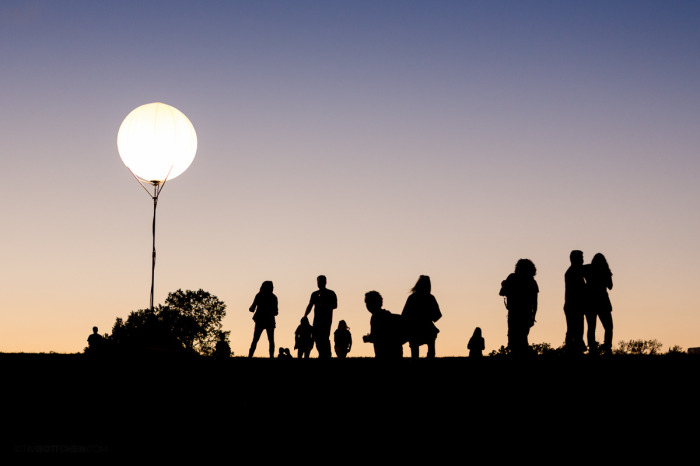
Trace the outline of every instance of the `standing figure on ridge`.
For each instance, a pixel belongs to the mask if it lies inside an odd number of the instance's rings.
[[[482,356],[485,348],[485,341],[482,335],[481,327],[476,327],[473,334],[468,343],[469,357],[472,358],[478,358]]]
[[[344,320],[340,320],[338,327],[334,332],[334,346],[337,358],[345,358],[350,351],[352,346],[352,337],[349,328]]]
[[[87,339],[88,343],[88,353],[96,355],[101,353],[104,345],[104,340],[103,336],[98,333],[98,327],[94,325],[93,329],[93,333],[89,335]]]
[[[331,351],[330,336],[333,314],[333,310],[337,308],[337,297],[334,291],[326,288],[327,281],[325,275],[319,275],[317,279],[318,290],[312,293],[307,307],[304,316],[308,316],[312,309],[314,310],[313,327],[313,336],[320,359],[331,359]]]
[[[278,314],[278,300],[276,296],[273,292],[273,283],[270,281],[266,281],[261,284],[260,290],[255,297],[253,303],[248,310],[255,313],[253,319],[255,322],[254,337],[249,351],[248,358],[253,356],[259,339],[263,331],[266,330],[269,343],[269,354],[270,358],[274,358],[275,343],[274,340],[275,318]]]
[[[570,254],[570,266],[565,273],[565,296],[564,311],[566,319],[567,328],[565,340],[565,347],[568,353],[574,355],[583,353],[586,348],[583,338],[584,330],[584,316],[586,309],[586,284],[584,276],[584,259],[583,252],[579,250],[573,250]]]
[[[520,259],[516,264],[514,273],[510,274],[501,284],[499,295],[504,297],[504,301],[508,312],[508,346],[514,357],[530,353],[528,338],[530,329],[534,324],[537,310],[539,288],[534,278],[536,274],[536,267],[530,259]]]
[[[214,349],[213,356],[218,359],[225,359],[230,357],[231,353],[230,346],[226,338],[226,332],[221,331],[219,335],[220,337],[219,341],[216,344]]]
[[[304,316],[301,320],[300,323],[295,332],[295,345],[294,347],[297,351],[298,358],[309,358],[311,350],[314,344],[313,335],[313,330],[311,325],[309,322],[308,317]]]
[[[415,359],[419,358],[419,347],[424,344],[428,346],[427,358],[435,358],[435,342],[439,331],[434,322],[438,321],[442,316],[439,306],[435,298],[431,293],[431,282],[429,276],[421,275],[412,290],[412,292],[407,299],[402,314],[404,317],[408,333],[408,340],[411,351],[411,357]]]
[[[606,259],[603,254],[597,252],[594,256],[590,264],[585,266],[584,274],[586,281],[587,301],[588,301],[586,317],[588,325],[588,330],[589,354],[596,354],[597,350],[596,346],[595,337],[596,317],[600,318],[601,323],[604,328],[604,341],[602,349],[604,354],[610,354],[612,350],[613,327],[612,312],[612,306],[608,293],[608,289],[612,290],[613,286],[612,277],[612,273]]]
[[[401,359],[403,356],[403,345],[406,341],[405,330],[403,323],[404,319],[401,315],[391,313],[387,310],[383,309],[383,297],[376,291],[370,291],[365,294],[365,303],[367,310],[371,313],[370,326],[370,334],[363,336],[363,341],[374,345],[375,358],[380,359]]]

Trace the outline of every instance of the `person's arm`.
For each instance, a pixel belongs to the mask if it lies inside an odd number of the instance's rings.
[[[501,282],[501,287],[499,293],[500,296],[506,296],[506,291],[507,279]]]
[[[538,308],[538,293],[535,293],[533,303],[533,308],[532,312],[533,324],[535,321],[535,319]]]
[[[254,312],[257,306],[258,297],[257,293],[254,299],[254,300],[249,309],[250,312]]]
[[[312,293],[309,303],[306,308],[304,316],[308,316],[312,309],[314,304],[314,293]]]
[[[435,297],[433,295],[432,301],[433,299],[434,307],[433,311],[432,320],[433,322],[437,322],[442,316],[442,314],[437,301]]]

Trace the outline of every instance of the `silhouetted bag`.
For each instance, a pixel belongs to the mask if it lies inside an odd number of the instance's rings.
[[[409,338],[407,327],[405,321],[405,319],[402,315],[390,313],[389,318],[390,327],[395,339],[403,345],[408,342]]]

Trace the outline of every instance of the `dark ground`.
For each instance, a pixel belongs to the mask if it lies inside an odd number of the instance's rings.
[[[20,459],[68,458],[72,460],[124,455],[128,457],[222,457],[232,462],[253,456],[265,465],[280,459],[286,463],[309,462],[398,462],[467,463],[483,457],[496,465],[506,461],[580,464],[588,459],[597,463],[644,461],[663,455],[667,464],[673,455],[692,451],[696,460],[700,357],[686,355],[651,357],[614,356],[606,359],[566,360],[541,356],[524,362],[492,357],[476,361],[466,358],[406,359],[389,364],[365,357],[329,361],[231,358],[225,361],[156,357],[95,359],[82,355],[34,354],[0,354],[3,386],[2,453]]]

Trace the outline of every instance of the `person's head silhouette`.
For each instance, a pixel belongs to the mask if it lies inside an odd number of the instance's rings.
[[[591,264],[594,268],[605,271],[609,271],[609,266],[607,261],[605,257],[602,253],[596,253],[593,257],[591,261]]]
[[[381,295],[376,291],[370,291],[365,294],[365,302],[367,310],[371,313],[381,310],[383,303],[383,299]]]
[[[260,292],[265,293],[272,293],[273,291],[273,282],[271,281],[264,281],[261,286],[260,288]]]
[[[322,290],[326,288],[326,283],[327,281],[325,276],[323,275],[319,275],[317,278],[317,282],[318,288]]]
[[[515,273],[519,275],[529,276],[534,277],[536,274],[536,268],[534,264],[531,260],[527,259],[520,259],[516,264],[515,269]]]
[[[99,327],[95,326],[93,328],[93,333],[96,334],[98,333],[98,328]]]
[[[572,250],[570,254],[570,261],[572,265],[577,266],[583,265],[584,261],[583,252],[579,250]]]
[[[431,282],[429,276],[425,275],[421,275],[414,286],[411,291],[414,293],[418,292],[431,293]]]

